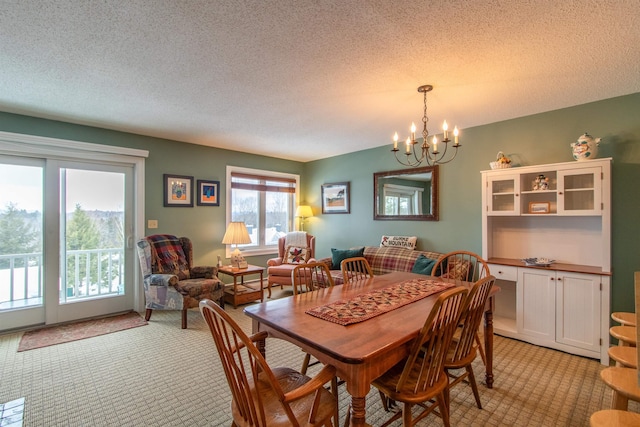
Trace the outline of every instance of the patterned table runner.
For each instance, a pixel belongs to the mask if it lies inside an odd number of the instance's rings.
[[[385,288],[372,291],[357,296],[347,301],[339,301],[306,310],[306,313],[319,318],[345,326],[351,324],[361,322],[447,289],[456,285],[429,279],[411,279]]]

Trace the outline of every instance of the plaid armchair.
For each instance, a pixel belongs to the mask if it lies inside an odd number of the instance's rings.
[[[182,310],[182,330],[187,328],[187,308],[198,308],[200,300],[209,299],[216,301],[224,309],[224,286],[217,276],[217,267],[210,266],[204,267],[194,267],[192,245],[190,239],[171,235],[160,234],[144,237],[137,242],[137,249],[144,282],[146,314],[144,319],[149,320],[154,309],[165,310]]]

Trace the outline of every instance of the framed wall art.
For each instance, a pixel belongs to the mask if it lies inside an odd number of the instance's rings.
[[[192,176],[185,176],[169,174],[163,174],[164,202],[164,207],[193,207],[193,194],[194,180]]]
[[[219,195],[220,181],[197,180],[197,206],[219,206],[220,202]]]
[[[529,205],[529,213],[534,214],[549,214],[550,212],[550,202],[530,202]]]
[[[332,183],[322,184],[322,214],[329,214],[350,213],[350,182],[341,182],[339,183]]]

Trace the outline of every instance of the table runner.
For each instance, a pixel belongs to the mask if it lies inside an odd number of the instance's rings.
[[[401,282],[382,289],[378,289],[357,296],[347,301],[341,300],[306,310],[305,313],[343,326],[364,321],[442,291],[456,285],[452,283],[446,283],[438,280],[417,278]]]

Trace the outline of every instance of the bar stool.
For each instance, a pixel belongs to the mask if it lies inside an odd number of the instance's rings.
[[[592,414],[590,418],[590,427],[635,427],[640,425],[640,414],[626,411],[607,409],[609,410],[601,410]]]
[[[628,399],[640,402],[640,387],[638,387],[638,373],[637,369],[621,367],[610,367],[602,370],[600,375],[605,384],[612,389],[612,398],[611,409],[628,410]]]
[[[628,312],[611,312],[611,318],[615,321],[619,323],[624,326],[636,326],[636,314]]]
[[[610,335],[618,340],[620,346],[629,346],[636,347],[636,327],[630,326],[614,326],[610,328]]]
[[[611,359],[616,361],[616,366],[621,367],[625,367],[637,369],[637,351],[636,347],[626,346],[618,346],[616,347],[610,347],[608,350],[608,354]]]

